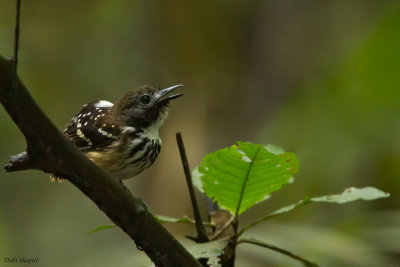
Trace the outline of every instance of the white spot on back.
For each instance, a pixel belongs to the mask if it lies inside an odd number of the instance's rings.
[[[100,100],[98,101],[93,105],[98,108],[108,107],[112,107],[114,105],[111,102],[103,100]]]
[[[109,133],[100,128],[98,128],[98,132],[103,135],[110,138],[116,139],[118,138],[111,133]]]
[[[89,138],[86,137],[80,129],[78,129],[77,132],[76,132],[79,137],[84,140],[89,144],[87,145],[92,145],[92,143]]]

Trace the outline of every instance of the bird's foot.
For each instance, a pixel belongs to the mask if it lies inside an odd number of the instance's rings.
[[[65,179],[62,177],[52,174],[50,177],[50,181],[52,182],[56,182],[60,183],[64,182]]]

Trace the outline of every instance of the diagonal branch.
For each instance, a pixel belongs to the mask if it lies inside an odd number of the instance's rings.
[[[37,169],[49,173],[54,173],[66,178],[86,195],[117,225],[133,239],[138,247],[146,253],[157,266],[200,266],[190,253],[185,250],[166,229],[162,227],[148,211],[143,203],[132,194],[116,180],[111,178],[89,160],[62,134],[57,129],[34,101],[14,71],[14,64],[0,56],[0,101],[26,138],[27,146],[27,151],[11,158],[10,163],[6,167],[6,171],[13,171],[31,169]]]

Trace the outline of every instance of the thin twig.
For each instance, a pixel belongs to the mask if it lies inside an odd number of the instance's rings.
[[[179,131],[176,135],[177,142],[181,158],[188,187],[192,204],[192,206],[196,223],[196,228],[198,236],[197,237],[197,241],[200,242],[205,242],[209,241],[204,225],[203,225],[199,209],[195,195],[192,179],[188,161],[187,158],[184,145],[182,136],[180,132]]]
[[[224,231],[231,225],[234,219],[234,218],[233,214],[227,222],[226,222],[222,228],[214,232],[210,239],[213,240],[217,239],[222,233]]]
[[[14,68],[15,76],[17,73],[18,56],[19,42],[20,24],[20,7],[21,5],[20,0],[17,0],[16,11],[16,21],[14,35]]]
[[[248,239],[243,239],[245,238],[241,239],[240,239],[237,244],[243,243],[247,243],[251,244],[256,245],[267,248],[286,255],[292,258],[302,262],[305,266],[313,267],[317,267],[319,265],[315,263],[303,258],[303,257],[296,255],[291,252],[281,248],[253,239],[254,238]]]

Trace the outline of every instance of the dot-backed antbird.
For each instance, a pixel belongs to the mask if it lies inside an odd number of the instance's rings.
[[[112,177],[121,180],[129,178],[137,175],[153,164],[160,152],[162,142],[159,136],[158,131],[167,117],[170,101],[184,95],[180,93],[172,95],[167,94],[184,85],[176,85],[165,89],[159,90],[147,85],[145,85],[126,93],[119,101],[114,104],[105,100],[94,101],[84,105],[80,111],[72,118],[70,123],[64,132],[69,139],[92,161]],[[50,180],[55,181],[55,180],[62,181],[62,178],[52,175]]]

